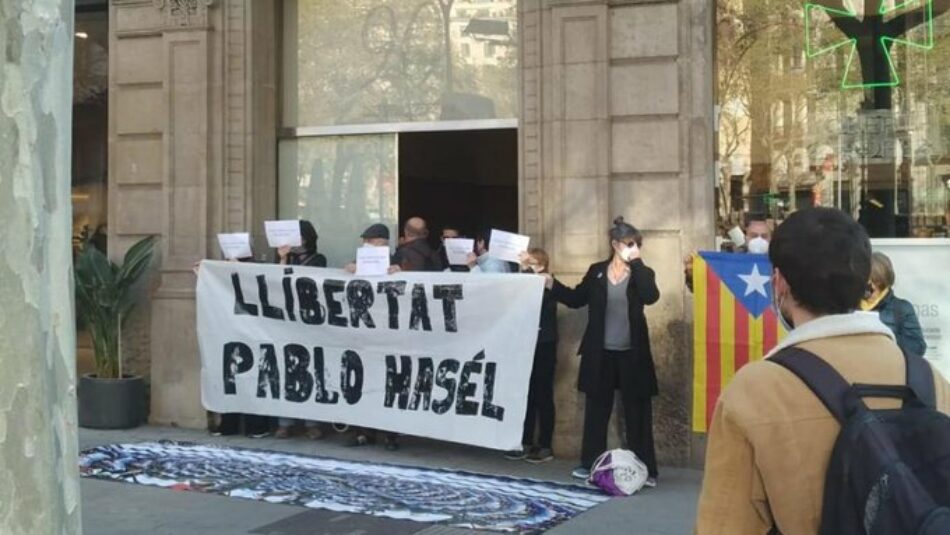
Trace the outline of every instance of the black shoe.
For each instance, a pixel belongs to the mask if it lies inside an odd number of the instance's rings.
[[[522,447],[518,449],[508,451],[503,455],[506,459],[515,461],[525,459],[527,455],[526,449]]]
[[[385,440],[385,446],[384,446],[387,451],[396,451],[400,448],[397,439],[393,436],[388,436]]]
[[[552,450],[549,448],[537,448],[532,451],[525,459],[528,463],[537,464],[544,463],[550,461],[554,458]]]

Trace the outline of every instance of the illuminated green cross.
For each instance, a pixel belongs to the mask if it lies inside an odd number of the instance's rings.
[[[859,19],[857,11],[851,4],[835,7],[811,3],[805,3],[805,48],[807,57],[811,58],[828,53],[841,47],[850,46],[850,51],[841,84],[842,89],[861,89],[899,86],[901,80],[892,58],[891,49],[895,43],[930,51],[934,45],[934,17],[933,0],[896,0],[892,7],[887,7],[887,0],[880,0],[878,13],[865,13],[863,18]],[[842,40],[814,46],[819,39],[816,30],[818,12],[826,14],[846,37]],[[908,30],[923,24],[925,35],[922,40],[916,41],[906,36]],[[857,56],[862,66],[862,76],[853,76],[854,62]],[[886,61],[886,70],[879,64]],[[862,80],[855,84],[854,79]]]

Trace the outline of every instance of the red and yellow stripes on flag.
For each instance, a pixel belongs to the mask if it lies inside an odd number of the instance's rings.
[[[693,400],[693,431],[701,433],[706,432],[720,394],[741,367],[750,362],[761,360],[784,334],[773,312],[769,309],[755,319],[702,258],[697,255],[694,261],[693,273],[694,307],[694,377]]]

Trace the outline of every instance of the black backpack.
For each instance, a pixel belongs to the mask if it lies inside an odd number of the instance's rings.
[[[923,358],[905,355],[908,385],[882,385],[850,384],[826,361],[801,348],[788,348],[769,358],[796,374],[824,404],[841,424],[841,431],[834,446],[826,477],[819,535],[950,535],[950,417],[937,411],[932,370]],[[904,400],[901,408],[887,410],[870,410],[862,398],[894,398]]]

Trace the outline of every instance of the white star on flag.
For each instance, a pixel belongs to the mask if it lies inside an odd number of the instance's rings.
[[[744,296],[748,296],[754,292],[759,293],[764,297],[767,297],[767,293],[765,285],[769,282],[770,277],[759,273],[758,264],[753,264],[753,268],[751,274],[740,274],[737,276],[746,283],[746,287]]]

